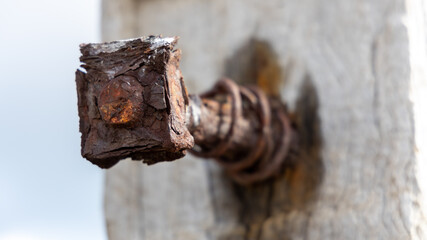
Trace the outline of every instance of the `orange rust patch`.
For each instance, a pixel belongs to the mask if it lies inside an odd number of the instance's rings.
[[[107,123],[117,125],[128,125],[137,122],[142,116],[143,97],[142,96],[143,87],[135,80],[131,77],[120,77],[113,80],[104,87],[99,96],[99,111],[103,120]]]
[[[116,103],[115,102],[102,105],[100,108],[101,115],[104,120],[113,124],[124,124],[129,123],[135,118],[133,109],[133,105],[131,101],[127,100],[126,102],[122,102]]]

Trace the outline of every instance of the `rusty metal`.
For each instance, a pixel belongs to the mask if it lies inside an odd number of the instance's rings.
[[[217,82],[214,88],[210,91],[201,95],[201,98],[208,98],[216,95],[220,92],[224,92],[230,95],[232,100],[231,111],[231,121],[228,127],[228,131],[225,138],[215,146],[208,150],[201,151],[191,150],[190,149],[191,153],[199,157],[210,158],[216,158],[221,163],[220,157],[229,147],[231,142],[231,138],[235,130],[235,126],[238,118],[241,117],[242,105],[240,96],[240,92],[238,86],[228,79],[224,78]]]
[[[102,168],[109,168],[122,159],[129,157],[135,160],[142,160],[149,165],[162,161],[170,161],[183,157],[186,150],[194,146],[194,140],[185,125],[185,115],[188,98],[179,68],[180,51],[173,48],[178,38],[167,38],[149,37],[116,42],[95,44],[81,44],[81,54],[82,70],[76,71],[76,77],[80,123],[80,131],[82,135],[82,156]]]
[[[231,121],[228,125],[228,131],[226,137],[217,143],[217,145],[207,150],[190,150],[191,153],[199,157],[215,159],[229,174],[236,182],[246,185],[261,181],[273,176],[280,171],[282,165],[285,160],[291,144],[292,132],[291,126],[284,106],[277,107],[276,117],[280,124],[280,130],[278,135],[281,137],[277,145],[273,140],[271,121],[271,109],[268,97],[258,87],[247,87],[239,86],[230,79],[224,78],[219,80],[212,90],[201,95],[201,99],[212,97],[221,94],[229,94],[231,98]],[[242,116],[243,107],[242,106],[243,99],[249,103],[248,109],[255,111],[258,117],[259,126],[254,137],[257,139],[256,144],[249,149],[247,155],[244,155],[230,161],[222,157],[227,150],[230,151],[230,144],[236,123]]]
[[[76,76],[80,122],[80,130],[82,134],[82,155],[93,163],[104,168],[112,167],[118,161],[127,157],[150,164],[177,159],[185,155],[186,150],[199,157],[215,159],[225,170],[233,180],[241,184],[250,184],[270,178],[278,174],[282,169],[295,136],[295,131],[291,125],[286,108],[278,99],[268,96],[255,86],[249,87],[239,86],[231,80],[226,78],[219,80],[212,90],[200,95],[188,95],[179,68],[180,51],[173,48],[178,38],[151,37],[101,44],[86,44],[81,46],[83,67],[88,72],[78,71]]]
[[[102,119],[107,123],[114,125],[130,126],[143,117],[143,111],[142,107],[143,99],[143,88],[133,77],[120,76],[120,77],[113,79],[104,87],[99,96],[98,106]]]

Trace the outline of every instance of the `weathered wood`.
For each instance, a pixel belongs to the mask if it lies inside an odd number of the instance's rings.
[[[199,160],[191,157],[175,162],[147,167],[131,161],[122,162],[106,173],[105,209],[108,233],[110,239],[296,239],[426,239],[425,196],[427,189],[422,177],[426,172],[425,110],[426,75],[425,4],[420,0],[351,0],[347,1],[333,0],[282,0],[260,1],[256,0],[180,1],[130,1],[104,0],[103,40],[112,40],[150,34],[180,35],[180,48],[185,53],[180,64],[189,92],[208,90],[220,76],[226,75],[241,82],[262,82],[265,77],[277,79],[280,84],[279,91],[295,113],[295,119],[306,131],[300,133],[305,154],[298,159],[299,164],[274,181],[249,188],[235,186],[214,163]],[[263,67],[262,61],[254,64],[251,59],[264,59],[267,66]],[[260,68],[252,74],[254,66]]]

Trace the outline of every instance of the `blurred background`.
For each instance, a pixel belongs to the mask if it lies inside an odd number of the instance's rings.
[[[80,134],[78,130],[77,104],[74,75],[79,63],[79,43],[100,41],[100,0],[37,0],[20,0],[12,1],[0,0],[0,70],[2,74],[0,81],[0,150],[2,154],[0,172],[0,240],[67,239],[106,239],[102,209],[102,194],[103,172],[80,157]]]
[[[101,27],[101,0],[0,0],[0,171],[0,240],[107,240],[106,221],[110,240],[135,239],[189,240],[224,239],[367,239],[427,239],[427,180],[426,100],[427,84],[427,6],[423,0],[269,0],[220,0],[216,1],[186,0],[143,1],[139,0],[104,0]],[[268,75],[258,74],[270,80],[275,75],[281,84],[280,92],[290,106],[295,105],[306,118],[319,119],[319,123],[304,124],[308,149],[284,175],[255,187],[238,186],[232,183],[214,162],[191,158],[148,168],[137,162],[125,161],[104,172],[81,157],[75,73],[79,65],[79,43],[100,42],[100,29],[105,41],[155,34],[181,37],[179,46],[183,53],[180,65],[189,91],[194,93],[208,89],[223,75],[242,76],[253,69],[253,64],[242,65],[242,61],[262,58],[271,48],[271,58],[278,67],[266,68]],[[311,132],[321,131],[321,143]],[[265,47],[258,51],[253,43],[263,43]],[[106,193],[103,204],[104,173]]]

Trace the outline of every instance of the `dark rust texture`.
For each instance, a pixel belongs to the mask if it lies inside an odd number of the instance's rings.
[[[192,123],[188,126],[195,139],[196,147],[190,151],[197,156],[215,159],[228,173],[235,182],[246,185],[265,180],[282,172],[285,160],[290,153],[296,151],[296,133],[292,126],[285,106],[276,97],[269,97],[257,87],[247,87],[239,86],[231,80],[225,78],[220,80],[212,90],[200,96],[202,100],[197,100],[198,96],[191,96],[191,105],[197,104],[200,111],[198,124]]]
[[[286,108],[277,97],[269,96],[259,88],[239,86],[230,79],[222,78],[209,92],[189,98],[179,69],[180,51],[174,49],[177,38],[153,37],[99,44],[81,44],[82,55],[80,59],[86,72],[78,70],[76,76],[80,122],[80,130],[82,134],[82,155],[93,163],[103,168],[109,168],[120,160],[128,157],[151,164],[163,161],[170,161],[184,156],[187,149],[199,157],[215,159],[235,181],[241,184],[250,184],[268,179],[280,173],[289,154],[296,151],[296,135],[290,121]]]
[[[194,142],[193,138],[185,126],[185,115],[188,99],[179,68],[180,51],[173,48],[178,38],[165,38],[150,36],[152,37],[98,44],[84,44],[80,46],[82,55],[80,59],[86,72],[78,70],[76,76],[80,122],[80,130],[82,134],[82,155],[91,162],[103,168],[109,168],[122,159],[129,157],[135,160],[142,160],[149,164],[177,159],[185,155],[185,150],[192,148]]]

